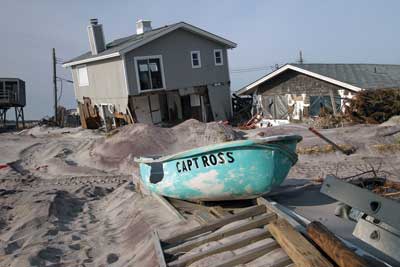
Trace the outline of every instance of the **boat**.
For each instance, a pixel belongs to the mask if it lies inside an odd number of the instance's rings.
[[[201,147],[181,152],[176,154],[159,157],[139,157],[134,160],[139,163],[140,181],[149,191],[167,197],[193,201],[212,201],[246,199],[254,198],[267,193],[274,187],[280,185],[287,176],[291,167],[298,161],[296,150],[297,143],[301,141],[303,137],[296,135],[279,135],[264,138],[233,141]]]

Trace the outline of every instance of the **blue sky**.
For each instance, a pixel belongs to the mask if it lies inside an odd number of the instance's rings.
[[[236,42],[239,46],[229,52],[229,61],[231,70],[258,67],[263,68],[257,71],[236,73],[231,73],[232,89],[236,90],[271,70],[270,66],[296,61],[298,54],[301,49],[306,63],[377,63],[400,64],[399,44],[400,40],[399,30],[400,20],[398,13],[400,1],[380,1],[356,0],[316,1],[312,0],[260,1],[136,1],[70,0],[66,1],[48,0],[1,0],[0,31],[0,77],[19,77],[26,81],[27,93],[27,105],[25,112],[27,119],[37,119],[52,113],[52,98],[51,48],[55,47],[59,58],[68,59],[87,51],[88,44],[86,27],[90,18],[96,17],[103,24],[106,41],[129,35],[135,32],[135,21],[141,18],[152,20],[153,28],[181,21],[185,21]],[[64,84],[60,103],[69,108],[76,107],[72,85]],[[70,79],[70,71],[58,66],[59,76]]]

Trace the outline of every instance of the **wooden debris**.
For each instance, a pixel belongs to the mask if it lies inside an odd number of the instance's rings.
[[[333,146],[335,149],[341,152],[346,155],[349,155],[354,153],[355,152],[354,148],[345,150],[346,149],[344,149],[332,141],[312,127],[307,128],[313,133],[322,139],[326,142]]]
[[[200,237],[200,238],[189,241],[175,247],[170,248],[165,250],[165,253],[171,254],[175,254],[179,252],[187,252],[196,247],[209,242],[218,240],[224,238],[253,229],[259,227],[266,225],[278,217],[273,213],[268,214],[264,214],[251,220],[247,222],[234,227],[231,227],[223,231],[213,233],[204,237]]]
[[[257,241],[267,238],[271,236],[269,232],[265,231],[265,232],[261,234],[258,232],[253,233],[242,238],[233,240],[222,245],[217,245],[210,248],[184,258],[168,263],[168,266],[173,267],[182,267],[206,257],[212,255],[219,253],[224,251],[237,249]]]
[[[153,241],[156,254],[159,263],[159,267],[166,267],[166,262],[164,256],[163,249],[162,251],[161,243],[159,238],[158,233],[155,229],[152,234]]]
[[[307,233],[316,244],[337,264],[341,267],[365,267],[369,265],[359,256],[353,251],[348,248],[343,242],[332,233],[322,224],[320,222],[314,221],[307,226]]]
[[[290,257],[297,267],[318,267],[333,266],[330,262],[323,257],[321,253],[298,232],[284,219],[279,219],[267,225],[269,230],[275,239]]]
[[[279,245],[274,240],[273,242],[266,244],[260,246],[250,250],[243,253],[241,253],[229,259],[222,262],[218,263],[212,266],[215,267],[229,267],[250,262],[251,261],[268,253],[277,248],[279,248]]]
[[[209,232],[217,229],[229,223],[240,220],[244,219],[264,213],[266,211],[265,206],[257,205],[259,206],[252,207],[239,212],[238,213],[221,219],[210,224],[204,226],[200,226],[196,228],[166,239],[164,242],[170,244],[181,242],[189,238],[196,236],[200,234]]]

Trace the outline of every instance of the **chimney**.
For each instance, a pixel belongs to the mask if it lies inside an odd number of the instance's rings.
[[[90,24],[87,28],[88,32],[89,40],[90,47],[92,55],[96,55],[101,52],[105,50],[105,41],[102,26],[103,25],[99,24],[97,18],[92,18],[94,19],[90,19]]]
[[[136,32],[137,34],[141,34],[145,32],[150,31],[152,30],[151,23],[151,21],[149,20],[145,20],[141,19],[136,22]]]

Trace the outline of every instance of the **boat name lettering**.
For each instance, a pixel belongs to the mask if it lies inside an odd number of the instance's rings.
[[[221,152],[214,154],[204,155],[200,157],[196,157],[179,161],[176,164],[176,168],[178,172],[178,173],[190,171],[194,169],[197,169],[201,167],[207,167],[228,163],[233,163],[235,160],[233,156],[233,152]]]

